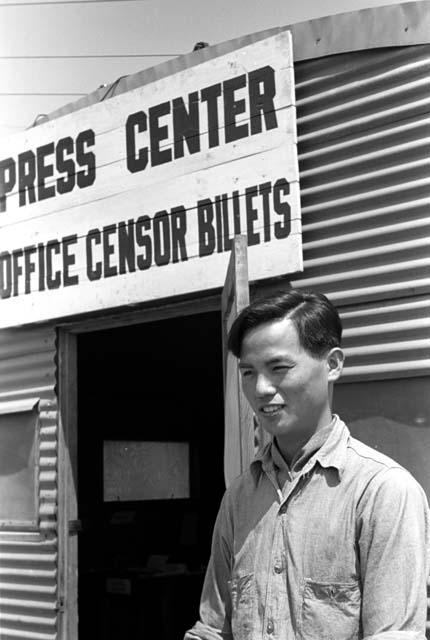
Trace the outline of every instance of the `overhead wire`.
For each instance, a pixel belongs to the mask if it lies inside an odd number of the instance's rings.
[[[148,0],[51,0],[53,1],[45,0],[37,0],[33,2],[29,1],[19,2],[1,2],[0,7],[9,7],[30,6],[53,5],[76,4],[110,3],[140,2],[145,2]]]
[[[82,92],[0,92],[0,96],[83,96],[88,95],[88,93]]]
[[[180,53],[151,53],[149,54],[97,54],[61,55],[0,55],[0,59],[15,59],[19,60],[21,59],[25,60],[34,59],[84,59],[93,58],[97,59],[110,58],[108,59],[117,58],[142,58],[165,57],[175,57],[181,55]]]

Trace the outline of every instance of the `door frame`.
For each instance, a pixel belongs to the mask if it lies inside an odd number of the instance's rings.
[[[150,307],[138,311],[122,310],[115,314],[64,323],[58,326],[58,400],[59,404],[58,501],[58,598],[60,612],[58,630],[58,640],[78,640],[78,535],[79,531],[78,510],[78,392],[77,347],[79,334],[186,316],[221,310],[221,297],[219,294],[180,302]]]

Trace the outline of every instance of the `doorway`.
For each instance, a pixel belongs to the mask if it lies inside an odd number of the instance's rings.
[[[81,525],[78,541],[78,594],[79,640],[156,637],[162,640],[178,640],[197,618],[200,594],[209,553],[213,525],[224,489],[223,468],[224,431],[221,321],[219,312],[208,312],[78,335],[78,515]]]

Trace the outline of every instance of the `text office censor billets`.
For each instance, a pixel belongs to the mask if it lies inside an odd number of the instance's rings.
[[[215,47],[212,59],[13,137],[3,146],[0,164],[0,327],[64,317],[80,313],[222,287],[233,236],[242,232],[248,239],[251,281],[289,273],[302,269],[299,197],[291,43],[288,32],[238,48],[226,55],[218,55]]]

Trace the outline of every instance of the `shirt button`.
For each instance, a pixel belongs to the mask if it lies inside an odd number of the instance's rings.
[[[266,630],[268,634],[272,634],[274,631],[274,624],[272,620],[269,620],[267,624]]]
[[[274,569],[275,573],[279,574],[283,571],[283,567],[282,564],[278,563],[276,563],[274,567]]]

